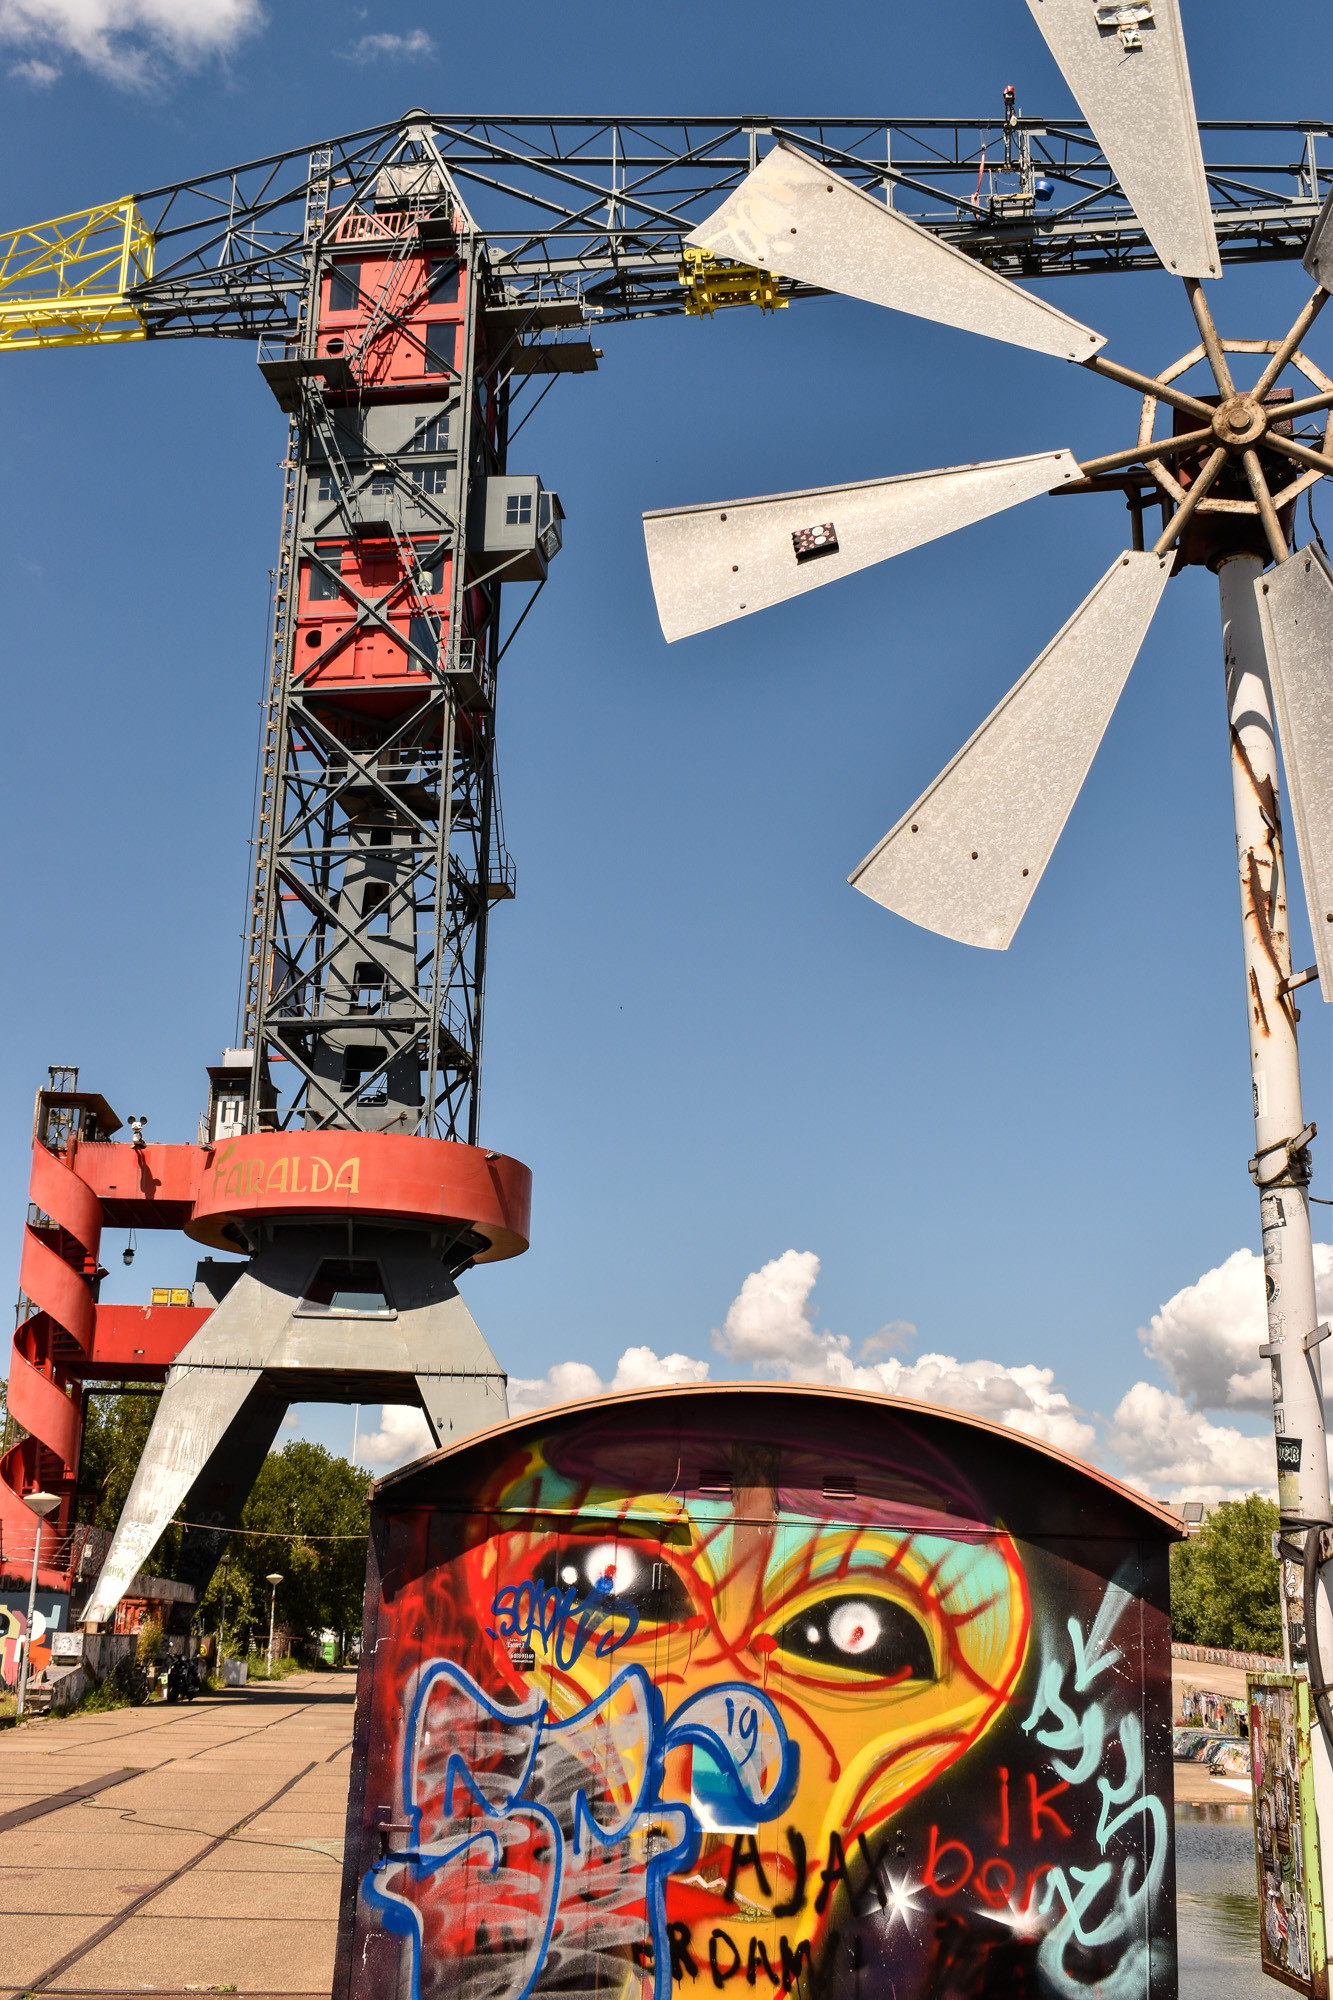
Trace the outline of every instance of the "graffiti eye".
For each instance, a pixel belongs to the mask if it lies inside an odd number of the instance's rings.
[[[545,1588],[574,1592],[574,1601],[583,1606],[590,1602],[610,1616],[634,1606],[641,1623],[667,1624],[691,1619],[696,1609],[685,1585],[670,1564],[654,1558],[651,1546],[624,1541],[566,1545],[548,1553],[533,1571],[533,1579]]]
[[[886,1598],[839,1595],[806,1607],[775,1633],[777,1646],[786,1654],[815,1665],[840,1667],[869,1677],[902,1680],[934,1680],[936,1675],[932,1651],[924,1628],[904,1607]]]

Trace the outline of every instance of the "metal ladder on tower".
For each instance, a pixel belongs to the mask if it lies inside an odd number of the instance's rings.
[[[295,607],[298,478],[301,418],[300,404],[289,420],[279,547],[271,606],[268,678],[260,749],[252,846],[254,851],[241,1023],[241,1046],[254,1049],[258,1027],[266,905],[272,889],[271,866],[281,708],[285,665]],[[325,147],[311,154],[304,232],[307,251],[322,233],[327,216],[331,179],[332,151]],[[309,345],[313,297],[307,270],[306,292],[298,309],[298,350]]]

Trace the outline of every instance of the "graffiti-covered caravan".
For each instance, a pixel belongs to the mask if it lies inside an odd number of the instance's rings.
[[[513,1421],[403,1469],[376,1488],[335,2000],[523,2000],[529,1993],[672,2000],[673,1990],[915,2000],[934,1995],[1172,2000],[1175,1989],[1167,1555],[1174,1518],[1091,1470],[989,1423],[879,1397],[796,1387],[705,1385],[618,1397]]]

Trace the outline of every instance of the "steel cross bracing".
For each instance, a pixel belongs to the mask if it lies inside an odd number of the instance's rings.
[[[678,274],[683,234],[727,196],[775,140],[784,136],[859,186],[891,196],[895,207],[1012,277],[1160,268],[1154,252],[1086,122],[1011,114],[1005,118],[568,118],[453,116],[413,112],[401,120],[150,191],[135,198],[154,245],[153,276],[128,294],[148,336],[295,334],[308,277],[306,206],[312,182],[328,170],[330,211],[356,202],[410,133],[437,151],[485,237],[492,274],[515,299],[560,290],[611,320],[684,311],[686,295]],[[1200,123],[1208,181],[1223,262],[1299,258],[1331,175],[1316,153],[1333,126],[1314,121]]]
[[[468,526],[469,504],[505,466],[515,326],[486,320],[486,249],[438,161],[400,145],[379,168],[422,183],[406,201],[381,177],[378,205],[329,211],[331,151],[315,156],[308,182],[308,278],[294,339],[266,344],[260,366],[292,409],[254,829],[255,862],[242,999],[242,1041],[256,1050],[251,1125],[348,1126],[476,1140],[487,917],[492,901],[513,894],[513,869],[504,853],[494,770],[493,713],[503,577],[535,578],[519,557],[489,554]]]

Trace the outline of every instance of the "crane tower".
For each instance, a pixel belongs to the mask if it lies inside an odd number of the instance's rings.
[[[41,1482],[71,1498],[79,1448],[72,1381],[147,1361],[157,1327],[93,1305],[101,1222],[182,1227],[201,1244],[245,1259],[201,1262],[189,1308],[157,1308],[172,1362],[152,1433],[86,1616],[104,1620],[177,1512],[185,1517],[184,1579],[204,1585],[292,1400],[418,1402],[438,1443],[506,1415],[505,1377],[453,1282],[464,1268],[526,1248],[530,1176],[519,1163],[477,1147],[487,925],[492,906],[515,892],[495,784],[494,717],[503,583],[542,583],[561,540],[561,503],[535,475],[507,471],[508,352],[528,325],[565,312],[488,303],[484,245],[443,166],[410,127],[398,152],[340,212],[330,212],[330,155],[314,159],[305,208],[310,277],[294,331],[265,341],[258,363],[289,419],[243,994],[243,1043],[209,1070],[209,1104],[198,1146],[115,1143],[109,1106],[68,1087],[41,1094],[10,1408],[29,1434],[6,1459],[3,1499],[9,1531],[28,1526],[16,1489]],[[182,1309],[200,1322],[180,1344]],[[53,1558],[69,1522],[52,1522]]]

